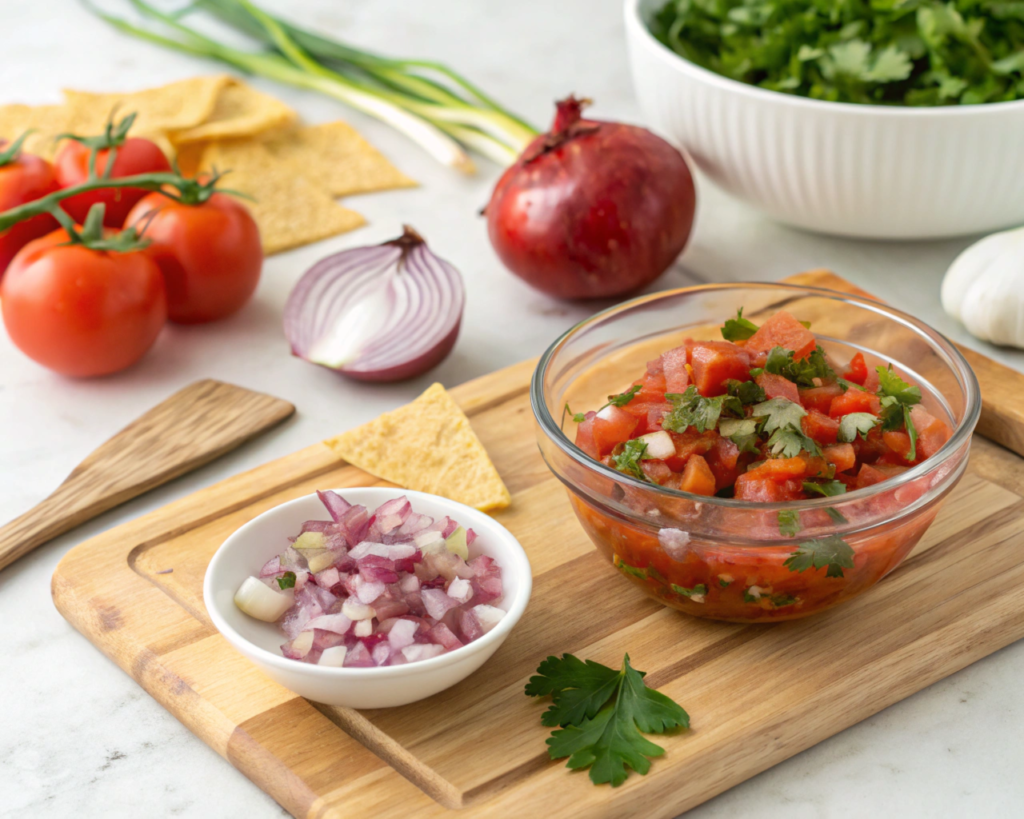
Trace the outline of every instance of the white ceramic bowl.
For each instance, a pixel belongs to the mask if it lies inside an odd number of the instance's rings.
[[[411,501],[414,511],[436,517],[447,515],[479,535],[470,548],[471,557],[483,553],[495,559],[502,569],[504,591],[503,602],[495,604],[509,612],[490,632],[461,648],[437,657],[400,666],[373,668],[341,668],[316,666],[285,658],[278,647],[286,641],[275,624],[262,622],[247,616],[234,605],[233,596],[245,577],[257,574],[264,563],[283,550],[287,537],[296,535],[305,519],[328,519],[327,512],[315,494],[295,499],[265,512],[241,527],[224,542],[209,563],[204,582],[204,603],[215,626],[230,643],[274,681],[304,697],[322,703],[360,708],[394,707],[423,699],[454,685],[479,668],[501,645],[525,611],[532,589],[532,572],[526,554],[514,536],[488,515],[457,502],[425,493],[385,487],[336,489],[348,502],[364,505],[372,511],[386,501],[405,494]]]
[[[645,23],[665,0],[625,0],[625,22],[633,79],[639,101],[649,124],[688,153],[699,169],[723,189],[784,223],[826,233],[875,238],[930,238],[990,231],[1024,222],[1024,101],[932,108],[891,107],[826,102],[774,92],[725,78],[685,60],[656,40]]]

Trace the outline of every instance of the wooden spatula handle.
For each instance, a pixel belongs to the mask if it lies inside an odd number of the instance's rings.
[[[36,547],[115,506],[218,457],[290,416],[295,406],[277,398],[218,381],[203,380],[186,387],[153,408],[90,454],[49,498],[0,529],[0,570]]]

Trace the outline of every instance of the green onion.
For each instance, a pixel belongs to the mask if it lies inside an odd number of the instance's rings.
[[[470,174],[475,170],[466,147],[500,164],[509,164],[539,132],[503,108],[473,84],[443,64],[424,60],[393,59],[376,55],[298,28],[267,13],[247,0],[199,0],[175,15],[162,12],[143,0],[127,0],[142,15],[145,22],[139,25],[95,8],[86,0],[93,12],[121,31],[174,50],[221,61],[245,72],[323,93],[382,121],[409,137],[440,162]],[[261,50],[246,51],[223,44],[181,22],[186,15],[203,11],[258,41]]]

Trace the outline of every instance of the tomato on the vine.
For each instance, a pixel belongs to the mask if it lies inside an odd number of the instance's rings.
[[[58,185],[53,168],[48,161],[34,155],[22,153],[20,149],[27,133],[9,145],[0,139],[0,212],[40,198],[58,189]],[[29,242],[54,230],[58,225],[54,217],[48,214],[42,214],[18,223],[0,234],[0,277],[18,251]]]
[[[0,308],[9,337],[22,352],[45,367],[68,376],[83,377],[110,374],[132,365],[152,346],[166,320],[167,310],[162,274],[153,260],[142,250],[133,230],[116,236],[102,231],[102,205],[90,214],[82,231],[60,229],[27,244],[15,257],[0,284]]]
[[[109,123],[104,134],[92,137],[70,136],[57,155],[55,162],[56,177],[61,187],[67,188],[86,182],[90,177],[90,161],[95,151],[94,173],[99,177],[107,176],[115,178],[155,172],[171,172],[171,164],[158,146],[148,139],[126,136],[135,118],[134,113],[115,125]],[[114,228],[122,227],[130,210],[148,191],[135,188],[112,188],[84,192],[63,201],[61,206],[77,222],[82,223],[93,205],[102,202],[106,207],[103,225]],[[114,159],[108,175],[106,166],[113,154]]]
[[[246,207],[227,194],[212,192],[212,184],[195,183],[196,187],[176,199],[159,192],[150,194],[137,203],[127,218],[126,225],[140,230],[149,244],[145,252],[158,264],[164,276],[167,294],[169,319],[181,323],[200,323],[219,319],[237,311],[252,297],[259,280],[263,257],[258,227]]]

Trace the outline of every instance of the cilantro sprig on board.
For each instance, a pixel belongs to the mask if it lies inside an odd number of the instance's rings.
[[[552,696],[552,704],[542,716],[542,724],[549,727],[558,727],[547,740],[551,759],[569,758],[566,766],[574,770],[590,768],[589,777],[594,784],[610,783],[615,788],[626,780],[629,768],[644,775],[650,770],[650,759],[664,754],[663,748],[644,737],[642,733],[661,734],[671,729],[689,728],[689,717],[684,709],[664,694],[647,687],[642,679],[646,674],[632,668],[627,653],[620,669],[616,670],[590,660],[583,661],[568,653],[561,657],[549,656],[539,665],[536,676],[531,677],[524,691],[529,697]]]

